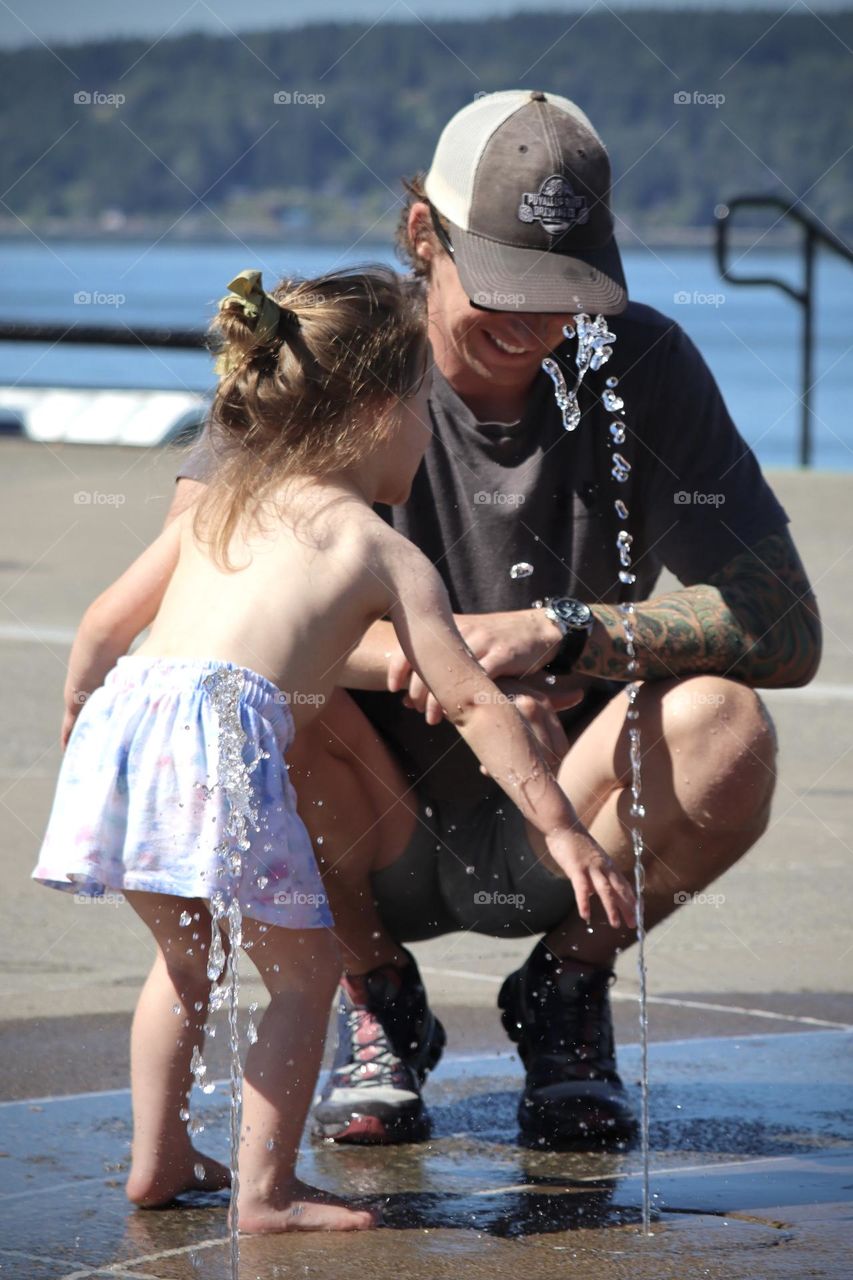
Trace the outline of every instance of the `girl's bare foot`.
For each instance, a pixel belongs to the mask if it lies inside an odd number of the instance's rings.
[[[353,1209],[345,1200],[294,1178],[290,1196],[279,1204],[260,1203],[252,1205],[241,1203],[239,1211],[239,1228],[241,1233],[249,1234],[300,1231],[346,1231],[372,1229],[377,1225],[377,1215],[370,1211]]]
[[[231,1187],[231,1177],[229,1169],[219,1162],[191,1148],[189,1153],[178,1161],[152,1173],[148,1177],[132,1168],[126,1186],[127,1198],[141,1208],[159,1208],[169,1204],[179,1195],[188,1191],[216,1191]]]

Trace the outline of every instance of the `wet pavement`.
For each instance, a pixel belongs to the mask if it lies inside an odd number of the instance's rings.
[[[850,774],[853,635],[849,475],[771,474],[818,592],[825,626],[824,659],[816,681],[804,689],[764,692],[781,744],[779,784],[769,829],[745,859],[649,935],[652,1189],[656,1196],[652,1239],[640,1234],[639,1152],[547,1153],[517,1146],[514,1110],[521,1070],[499,1026],[495,997],[504,976],[524,960],[534,942],[460,933],[413,946],[433,1004],[448,1030],[450,1054],[428,1085],[436,1132],[431,1143],[389,1150],[329,1150],[306,1144],[299,1170],[305,1178],[383,1206],[385,1228],[358,1236],[243,1239],[241,1280],[295,1277],[429,1280],[433,1277],[551,1280],[570,1275],[613,1280],[766,1280],[853,1279],[853,953],[849,915],[853,892],[853,785]],[[0,909],[0,1099],[0,1194],[0,1280],[226,1279],[225,1197],[198,1198],[162,1213],[131,1210],[123,1194],[129,1127],[127,1038],[130,1016],[151,958],[151,942],[128,907],[92,907],[33,886],[28,878],[52,797],[59,760],[57,736],[69,643],[84,607],[158,531],[171,496],[176,459],[172,451],[51,446],[5,440],[0,471],[0,687],[0,829],[6,874]],[[620,956],[612,996],[620,1069],[637,1099],[637,958],[631,949]],[[226,1155],[224,1093],[204,1101],[210,1153]],[[226,1070],[215,1044],[206,1053],[214,1072]],[[245,1000],[263,999],[256,984],[245,982]],[[80,506],[79,492],[112,496]]]
[[[701,1276],[772,1280],[776,1277],[850,1277],[853,1264],[853,1033],[825,1031],[660,1043],[650,1046],[653,1234],[645,1237],[640,1227],[642,1176],[639,1150],[554,1152],[518,1145],[514,1116],[521,1071],[511,1052],[449,1057],[427,1086],[434,1127],[430,1142],[393,1148],[334,1148],[306,1141],[300,1161],[300,1176],[381,1209],[382,1228],[357,1236],[243,1237],[240,1280],[301,1276],[337,1280],[354,1267],[374,1280],[514,1276],[521,1267],[527,1280],[574,1274],[671,1280]],[[7,1280],[103,1280],[107,1275],[161,1280],[229,1277],[225,1195],[194,1195],[169,1210],[141,1211],[129,1207],[122,1192],[130,1134],[129,1095],[120,1090],[0,1105],[0,1277]],[[200,1145],[221,1158],[227,1157],[227,1086],[197,1100],[205,1128]],[[632,1044],[621,1051],[622,1074],[637,1099],[639,1052]]]

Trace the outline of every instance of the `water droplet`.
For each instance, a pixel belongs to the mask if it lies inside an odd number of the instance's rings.
[[[614,453],[612,459],[612,469],[611,474],[614,479],[621,483],[627,482],[631,469],[631,464],[619,453]]]
[[[424,812],[427,817],[433,817],[433,810],[431,806],[425,806]]]
[[[618,421],[613,421],[608,428],[613,441],[617,444],[623,444],[626,438],[626,434],[624,424]]]
[[[475,868],[473,865],[465,866],[465,871],[467,875],[475,875]]]
[[[324,836],[320,835],[316,837],[315,842],[318,845],[324,845]]]
[[[554,387],[555,400],[562,416],[563,427],[568,431],[574,431],[580,423],[581,415],[575,390],[570,391],[567,387],[562,370],[557,362],[549,356],[542,361],[541,367],[550,377]]]
[[[619,379],[615,376],[611,376],[606,379],[606,387],[611,389],[617,387],[619,383]]]
[[[194,1175],[198,1181],[203,1182],[205,1177],[205,1170],[204,1165],[198,1162],[194,1166]]]
[[[618,516],[623,520],[628,518],[629,512],[627,506],[620,498],[614,501],[614,508]]]
[[[179,925],[182,927],[188,927],[192,922],[192,915],[187,911],[183,911],[179,918]]]
[[[605,390],[602,396],[602,402],[605,409],[609,412],[618,412],[624,408],[624,400],[612,390]]]
[[[520,579],[528,577],[533,574],[534,570],[533,566],[527,562],[520,562],[511,566],[510,573],[511,579]]]
[[[548,685],[554,685],[556,682],[556,676],[552,674],[546,674],[545,679],[545,683]]]
[[[636,574],[626,569],[620,570],[618,575],[620,582],[626,585],[630,585],[636,582],[637,578]]]

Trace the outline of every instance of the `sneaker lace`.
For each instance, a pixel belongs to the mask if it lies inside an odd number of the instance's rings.
[[[336,1074],[345,1080],[348,1087],[375,1087],[378,1080],[384,1083],[395,1083],[395,1076],[404,1070],[404,1065],[399,1057],[394,1053],[378,1020],[363,1009],[356,1008],[347,1012],[347,1029],[353,1049],[353,1059],[339,1067]],[[364,1039],[364,1028],[371,1024],[373,1033],[371,1039]]]
[[[609,988],[613,980],[610,974],[601,974],[579,982],[575,998],[556,1002],[546,1025],[547,1049],[562,1055],[568,1054],[579,1063],[601,1064],[612,1056],[613,1051],[608,1002]]]

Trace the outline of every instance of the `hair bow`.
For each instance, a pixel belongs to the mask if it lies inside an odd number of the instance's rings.
[[[246,317],[255,321],[253,332],[258,345],[265,345],[277,336],[285,336],[295,331],[299,326],[298,316],[292,309],[283,307],[263,289],[261,271],[248,269],[239,273],[228,285],[229,293],[219,300],[219,311],[227,303],[238,301]],[[232,372],[239,362],[226,347],[215,361],[215,371],[220,377]]]
[[[220,310],[226,302],[232,302],[237,298],[247,318],[255,320],[254,333],[258,343],[263,344],[270,342],[278,333],[281,320],[285,315],[294,316],[288,309],[283,308],[263,288],[261,271],[248,269],[241,272],[228,284],[229,294],[219,301]]]

